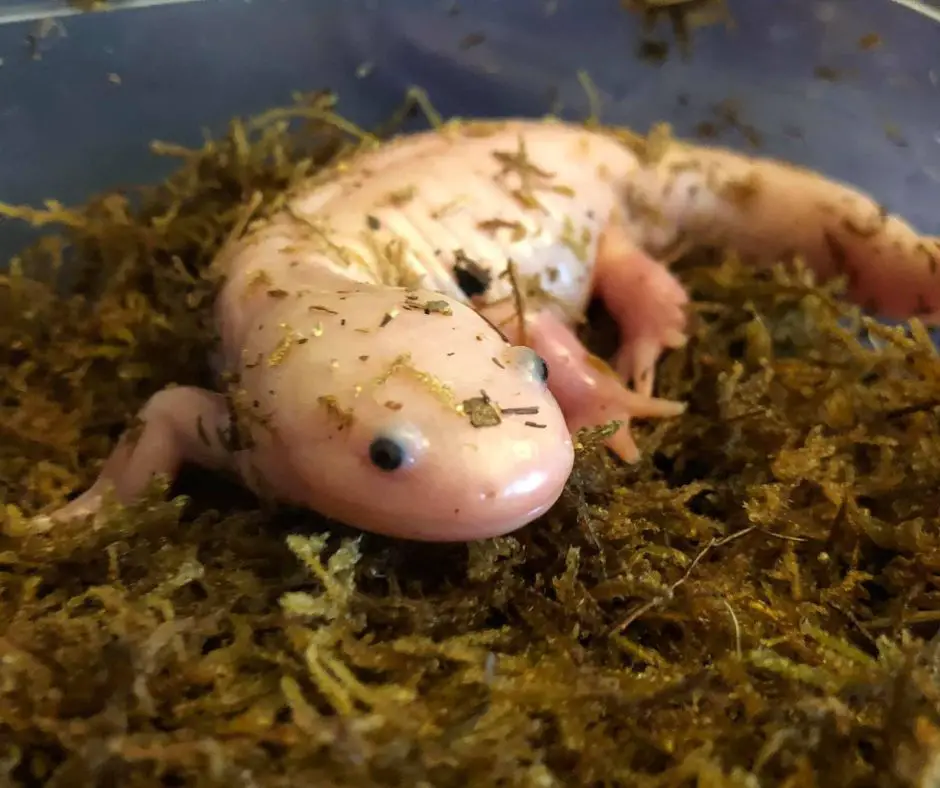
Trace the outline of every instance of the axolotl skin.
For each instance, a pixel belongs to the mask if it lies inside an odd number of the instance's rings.
[[[138,427],[122,438],[91,488],[47,517],[44,524],[97,512],[109,487],[125,503],[141,495],[155,473],[173,478],[187,462],[234,474],[259,496],[312,509],[365,531],[427,541],[464,541],[506,534],[540,517],[559,499],[574,463],[573,432],[619,419],[625,423],[609,440],[610,448],[628,462],[638,459],[630,419],[678,417],[685,404],[653,397],[654,366],[663,352],[686,343],[687,294],[662,261],[687,245],[728,246],[760,262],[798,254],[823,278],[845,273],[852,298],[888,318],[931,317],[940,307],[940,248],[861,192],[780,162],[676,142],[661,134],[642,141],[624,132],[552,120],[461,122],[363,147],[288,196],[282,210],[254,221],[220,251],[216,262],[225,277],[215,305],[220,341],[218,367],[229,386],[218,391],[178,386],[155,393],[142,409]],[[620,327],[621,345],[610,366],[590,354],[573,333],[592,295],[599,295]]]

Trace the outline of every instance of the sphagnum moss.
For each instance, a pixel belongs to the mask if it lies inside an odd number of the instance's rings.
[[[205,382],[212,284],[208,263],[250,204],[262,212],[284,189],[348,147],[323,95],[250,123],[233,123],[227,136],[196,151],[157,146],[184,163],[166,184],[136,196],[108,195],[80,209],[31,212],[3,205],[2,212],[62,226],[77,296],[56,295],[63,242],[51,236],[24,254],[0,284],[0,483],[5,509],[0,558],[0,781],[23,786],[562,786],[928,786],[940,771],[938,648],[940,545],[940,363],[921,326],[906,335],[868,323],[873,347],[858,341],[859,315],[801,272],[749,270],[731,255],[699,253],[678,266],[698,305],[695,337],[661,364],[661,395],[691,402],[686,417],[646,426],[641,464],[624,469],[603,453],[597,434],[581,434],[577,464],[563,500],[544,520],[509,537],[463,546],[403,544],[326,525],[309,512],[261,510],[247,494],[215,476],[190,472],[172,491],[111,515],[95,528],[68,525],[40,535],[30,532],[23,517],[87,484],[118,433],[149,394],[167,383]]]

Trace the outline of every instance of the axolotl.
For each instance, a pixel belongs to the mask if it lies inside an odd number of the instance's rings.
[[[574,465],[573,434],[580,428],[622,421],[607,443],[626,462],[639,459],[630,420],[680,416],[685,403],[653,397],[655,365],[663,353],[686,343],[688,295],[665,263],[675,249],[694,244],[730,247],[759,263],[798,254],[823,278],[846,274],[850,297],[888,318],[931,317],[940,307],[940,247],[858,190],[781,162],[677,141],[662,133],[642,139],[622,131],[555,120],[508,119],[449,123],[442,128],[405,134],[359,149],[287,196],[282,208],[250,222],[219,251],[215,264],[225,275],[214,306],[219,334],[220,391],[180,386],[156,392],[142,409],[137,428],[124,434],[90,489],[43,519],[44,524],[96,513],[110,488],[121,502],[136,500],[157,473],[173,479],[185,462],[233,474],[259,496],[308,508],[362,530],[416,540],[463,541],[504,535],[538,518],[557,502]],[[609,364],[588,353],[574,331],[593,296],[599,296],[620,328],[619,350]]]

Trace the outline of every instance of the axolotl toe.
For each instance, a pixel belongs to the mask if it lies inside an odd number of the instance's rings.
[[[137,498],[156,473],[174,477],[185,461],[231,473],[262,497],[308,507],[366,531],[432,541],[470,540],[505,534],[538,518],[559,500],[573,464],[573,434],[577,429],[620,420],[607,445],[626,462],[640,457],[630,426],[631,419],[678,417],[685,404],[653,397],[654,367],[661,354],[686,343],[688,295],[665,265],[677,248],[723,244],[761,263],[792,255],[804,259],[823,279],[839,273],[849,278],[850,296],[888,318],[918,315],[935,323],[940,310],[940,248],[857,190],[783,163],[654,137],[643,141],[626,133],[553,121],[511,120],[449,124],[444,128],[363,147],[286,196],[284,209],[254,221],[219,252],[216,264],[225,276],[215,307],[219,331],[219,392],[180,386],[155,393],[140,414],[140,423],[122,438],[91,488],[49,516],[47,522],[96,513],[108,488],[123,502]],[[574,333],[591,296],[600,295],[620,328],[621,345],[611,365],[591,355]]]

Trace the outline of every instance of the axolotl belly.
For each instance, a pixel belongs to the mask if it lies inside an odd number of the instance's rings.
[[[288,196],[283,210],[252,223],[220,251],[216,264],[226,277],[216,304],[220,338],[221,391],[176,387],[155,393],[140,413],[142,427],[122,438],[91,489],[51,514],[51,521],[95,513],[110,486],[123,502],[139,496],[155,473],[174,477],[186,461],[235,474],[258,495],[312,509],[364,530],[420,540],[468,540],[504,534],[535,520],[555,504],[573,467],[573,432],[617,420],[624,424],[609,440],[610,449],[629,462],[640,456],[629,429],[631,419],[676,417],[685,405],[653,396],[655,364],[663,352],[686,342],[686,292],[662,262],[680,246],[723,244],[762,261],[798,254],[824,277],[847,274],[852,297],[888,317],[931,316],[940,308],[939,247],[856,190],[782,163],[672,141],[662,135],[642,141],[623,132],[552,121],[511,120],[450,124],[440,130],[408,135],[359,151]],[[599,295],[620,327],[621,347],[610,365],[589,354],[574,333],[593,295]]]

